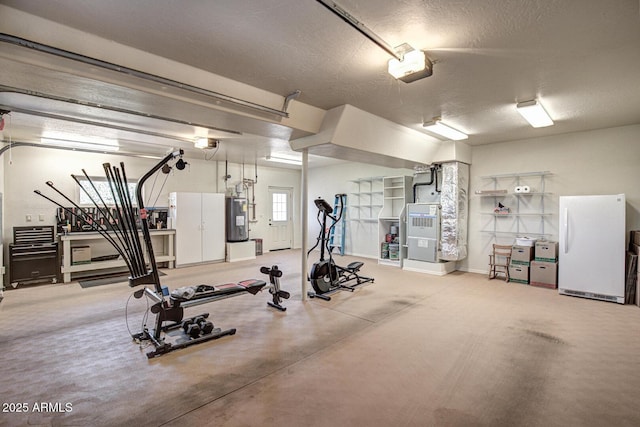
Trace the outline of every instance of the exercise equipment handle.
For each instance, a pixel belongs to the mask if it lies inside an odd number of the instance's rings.
[[[273,266],[271,269],[267,267],[264,266],[260,268],[260,272],[264,274],[270,275],[270,276],[278,278],[282,277],[282,271],[277,268],[277,266]]]
[[[325,212],[329,214],[333,213],[333,209],[325,200],[321,198],[318,198],[314,200],[314,202],[317,208],[321,211]]]

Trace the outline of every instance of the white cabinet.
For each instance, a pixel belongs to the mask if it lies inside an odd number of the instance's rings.
[[[202,234],[202,261],[217,261],[225,259],[226,238],[225,235],[225,198],[224,194],[207,193],[202,193],[202,224],[201,228]]]
[[[225,261],[225,195],[220,193],[205,193],[175,192],[170,194],[170,215],[173,227],[176,231],[175,242],[176,247],[175,251],[176,265],[180,266],[197,263],[216,261]]]
[[[406,240],[406,223],[404,219],[405,211],[407,203],[413,202],[412,185],[413,178],[410,176],[394,176],[383,178],[383,205],[378,218],[378,241],[379,245],[378,256],[379,263],[384,264],[392,265],[400,267],[404,258],[406,258],[407,249]],[[397,237],[391,242],[387,242],[387,234],[395,234]]]

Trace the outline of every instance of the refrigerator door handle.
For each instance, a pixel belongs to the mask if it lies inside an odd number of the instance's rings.
[[[569,235],[568,228],[568,208],[565,208],[563,212],[563,216],[564,242],[564,253],[568,253],[568,233]]]

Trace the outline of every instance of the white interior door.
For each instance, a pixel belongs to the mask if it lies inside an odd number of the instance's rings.
[[[274,250],[287,249],[292,247],[292,231],[293,227],[292,214],[292,188],[283,188],[269,187],[269,193],[271,204],[271,215],[269,219],[270,233],[269,246],[268,250]]]

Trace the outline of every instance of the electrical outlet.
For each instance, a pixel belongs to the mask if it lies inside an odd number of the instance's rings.
[[[26,216],[26,222],[31,222],[32,220],[32,215],[28,214]]]

